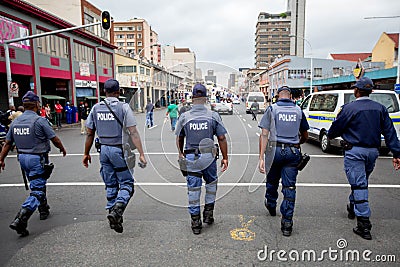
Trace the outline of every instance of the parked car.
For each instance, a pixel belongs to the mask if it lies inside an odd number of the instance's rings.
[[[227,114],[232,115],[233,113],[233,107],[232,103],[224,103],[220,102],[222,103],[215,103],[211,104],[211,109],[219,113],[220,114]]]
[[[235,104],[240,104],[240,99],[237,97],[234,98],[232,103]]]
[[[301,108],[305,115],[310,126],[309,132],[309,139],[319,142],[321,147],[322,151],[328,153],[335,147],[340,147],[340,142],[341,138],[336,138],[330,141],[327,137],[327,133],[332,123],[335,119],[341,107],[345,104],[355,100],[354,91],[352,90],[336,90],[334,91],[324,91],[311,94],[305,98],[301,105]],[[400,139],[400,102],[398,97],[394,91],[384,90],[375,90],[370,96],[371,99],[382,104],[386,107],[393,122],[399,139]],[[381,148],[380,150],[381,154],[388,154],[389,150],[386,146],[382,135]]]

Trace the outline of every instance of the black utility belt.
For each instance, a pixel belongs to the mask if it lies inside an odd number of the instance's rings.
[[[121,148],[121,150],[123,146],[122,145],[122,144],[113,145],[107,144],[100,144],[103,145],[108,146]]]
[[[292,144],[279,142],[273,141],[269,141],[268,144],[269,146],[273,146],[278,147],[278,146],[287,147],[291,147],[300,148],[300,144]]]
[[[47,153],[30,153],[22,152],[18,151],[18,154],[22,154],[33,155],[42,156],[46,156],[49,154]]]
[[[214,148],[208,148],[206,149],[202,149],[200,152],[200,149],[190,149],[184,150],[184,154],[196,154],[213,153],[215,151]]]

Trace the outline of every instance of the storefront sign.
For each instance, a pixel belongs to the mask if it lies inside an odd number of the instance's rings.
[[[0,43],[3,43],[3,40],[9,40],[13,39],[26,37],[29,36],[29,31],[28,26],[25,25],[17,21],[7,18],[3,16],[0,16]],[[20,41],[15,43],[11,43],[11,45],[17,47],[25,49],[30,50],[30,41],[28,40],[23,40],[25,41]]]
[[[75,87],[82,87],[97,88],[97,83],[96,81],[80,80],[75,80]]]
[[[83,76],[91,77],[90,76],[90,70],[89,63],[81,62],[79,62],[80,75]]]

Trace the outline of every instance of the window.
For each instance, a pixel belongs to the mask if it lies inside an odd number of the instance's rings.
[[[128,41],[127,46],[135,46],[135,43],[133,42],[129,42]]]
[[[340,67],[334,67],[333,70],[333,77],[338,77],[344,75],[344,68]]]
[[[125,37],[125,35],[121,34],[117,34],[116,37],[118,39],[124,39]]]
[[[142,34],[138,33],[140,34],[137,34],[137,38],[140,39],[142,39]]]
[[[146,75],[149,76],[150,76],[150,69],[146,69]]]
[[[398,112],[399,112],[399,108],[398,103],[396,99],[396,95],[395,94],[381,93],[373,93],[369,95],[371,99],[385,106],[389,113]],[[355,98],[354,94],[345,94],[344,99],[344,103],[348,103],[355,100]]]
[[[321,78],[322,76],[322,68],[314,68],[314,70],[313,77],[317,78]]]
[[[118,72],[121,73],[133,73],[134,71],[134,66],[118,66]]]
[[[134,31],[135,29],[135,27],[128,27],[129,32],[130,31]]]
[[[137,31],[142,31],[142,26],[137,26]]]
[[[127,39],[134,39],[135,37],[135,35],[133,34],[128,34],[127,37]]]
[[[141,67],[140,65],[140,74],[144,74],[144,67]]]
[[[137,42],[137,46],[142,46],[142,42]]]
[[[86,13],[84,13],[84,24],[89,24],[94,23],[94,17]],[[89,26],[91,27],[86,27],[85,29],[93,33],[94,33],[94,26]]]
[[[311,98],[311,96],[310,96],[306,98],[301,105],[301,108],[302,110],[307,109],[308,106]]]
[[[124,42],[117,42],[117,46],[123,47],[125,44]]]
[[[311,101],[309,110],[312,111],[319,111],[334,112],[336,108],[338,99],[338,95],[336,94],[317,94],[313,96]]]
[[[98,52],[99,58],[99,63],[98,61],[99,66],[107,68],[112,68],[112,56],[111,54],[100,51]]]
[[[62,58],[68,58],[69,56],[69,43],[67,39],[56,35],[51,35],[47,36],[38,38],[35,40],[37,45],[38,52],[41,53],[45,54]],[[38,29],[36,30],[37,34],[44,33],[45,31]]]

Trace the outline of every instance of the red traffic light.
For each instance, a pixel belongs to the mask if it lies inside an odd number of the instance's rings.
[[[101,14],[101,24],[103,29],[105,30],[109,30],[111,26],[111,20],[110,13],[107,11],[103,11]]]

